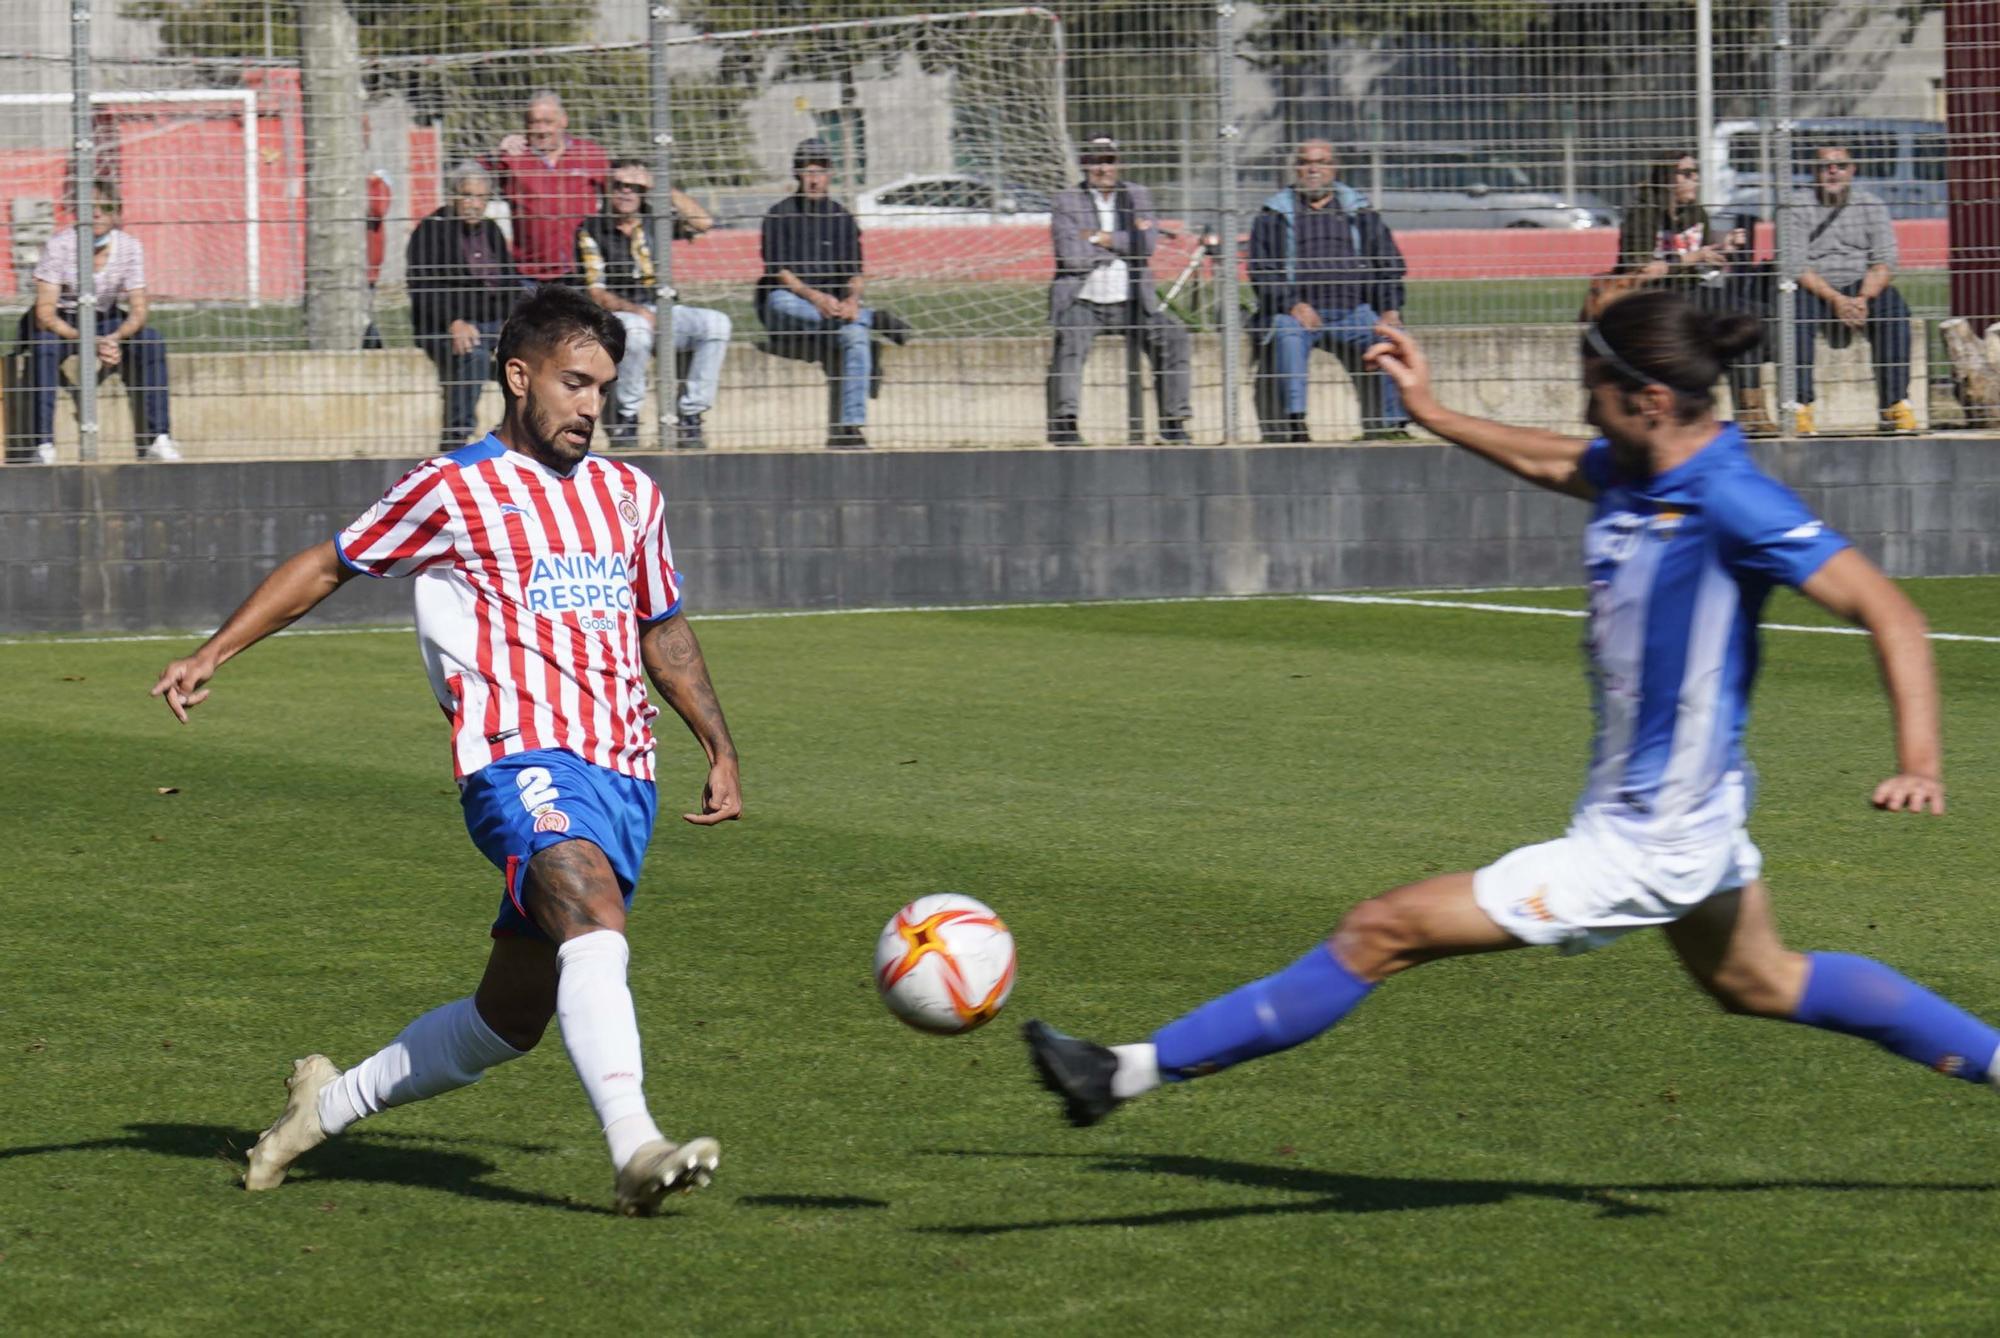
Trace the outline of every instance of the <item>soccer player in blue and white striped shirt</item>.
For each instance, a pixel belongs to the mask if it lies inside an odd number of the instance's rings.
[[[1411,415],[1427,429],[1534,483],[1594,504],[1583,548],[1590,602],[1586,651],[1598,726],[1585,784],[1564,837],[1515,850],[1483,868],[1408,884],[1353,906],[1328,939],[1289,967],[1203,1005],[1137,1044],[1101,1047],[1031,1020],[1025,1031],[1039,1073],[1080,1126],[1162,1083],[1197,1077],[1298,1044],[1335,1025],[1387,977],[1436,959],[1539,944],[1582,952],[1649,925],[1663,929],[1688,972],[1726,1009],[1856,1035],[1953,1077],[1999,1085],[2000,1032],[1880,963],[1856,955],[1793,952],[1780,941],[1746,824],[1755,785],[1741,744],[1758,663],[1757,621],[1772,589],[1786,584],[1871,633],[1892,711],[1897,771],[1871,792],[1875,807],[1895,813],[1944,813],[1936,681],[1923,616],[1877,568],[1751,461],[1738,428],[1715,418],[1712,389],[1731,359],[1762,337],[1754,316],[1705,313],[1675,294],[1651,291],[1616,303],[1584,335],[1581,357],[1593,442],[1447,411],[1434,399],[1426,356],[1406,331],[1383,325],[1368,358],[1396,381]]]

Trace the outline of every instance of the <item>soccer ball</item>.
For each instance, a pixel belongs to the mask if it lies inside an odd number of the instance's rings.
[[[1008,928],[991,909],[972,897],[952,892],[922,897],[898,910],[881,931],[875,954],[876,983],[886,1005],[899,1019],[918,1029],[940,1035],[971,1031],[993,1018],[1010,994],[1016,971],[1014,940]]]

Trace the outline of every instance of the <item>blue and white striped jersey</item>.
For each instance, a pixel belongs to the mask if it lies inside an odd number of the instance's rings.
[[[1811,513],[1793,493],[1755,466],[1735,425],[1727,425],[1707,446],[1673,470],[1643,479],[1619,476],[1607,440],[1594,441],[1582,457],[1582,471],[1599,492],[1584,543],[1590,603],[1585,648],[1598,729],[1579,811],[1647,848],[1683,848],[1722,838],[1744,818],[1750,784],[1742,743],[1759,656],[1757,623],[1774,586],[1802,584],[1848,542]]]

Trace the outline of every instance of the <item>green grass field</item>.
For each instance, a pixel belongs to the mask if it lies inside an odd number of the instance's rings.
[[[290,1059],[315,1048],[349,1064],[476,979],[499,880],[463,836],[440,723],[407,632],[282,637],[229,666],[193,726],[179,728],[144,690],[185,641],[0,643],[13,705],[0,713],[9,858],[0,881],[0,1327],[9,1332],[1509,1332],[1991,1332],[2000,1309],[1984,1273],[2000,1208],[1995,1094],[1925,1073],[1853,1040],[1717,1014],[1646,934],[1579,960],[1536,951],[1438,964],[1396,981],[1313,1046],[1139,1103],[1093,1131],[1070,1131],[1030,1080],[1015,1027],[1034,1014],[1106,1040],[1136,1039],[1189,1005],[1295,958],[1359,896],[1558,834],[1580,776],[1588,724],[1571,619],[1276,600],[702,622],[700,629],[745,759],[746,821],[710,832],[665,820],[630,931],[653,1109],[669,1132],[716,1134],[725,1150],[718,1183],[654,1222],[609,1215],[609,1169],[588,1108],[557,1042],[468,1090],[383,1115],[309,1157],[281,1191],[250,1197],[233,1186],[237,1159],[278,1108]],[[2000,1016],[1992,835],[2000,788],[2000,644],[1940,643],[1954,812],[1942,820],[1876,814],[1865,798],[1890,761],[1886,715],[1864,641],[1772,632],[1751,746],[1765,780],[1754,828],[1792,941],[1880,956],[1988,1016]],[[1002,911],[1021,945],[1020,983],[996,1025],[950,1041],[904,1030],[875,1001],[868,971],[875,932],[901,901],[938,889],[968,890]],[[1938,631],[2000,636],[2000,581],[1910,582]],[[677,726],[666,733],[663,812],[693,800],[698,754]],[[1568,592],[1480,597],[1575,608]],[[1788,599],[1772,620],[1824,623]]]

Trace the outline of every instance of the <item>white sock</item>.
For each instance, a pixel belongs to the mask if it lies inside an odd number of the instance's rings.
[[[1128,1100],[1158,1087],[1161,1083],[1156,1054],[1156,1047],[1149,1042],[1110,1047],[1118,1060],[1118,1067],[1112,1078],[1112,1094],[1117,1099]]]
[[[346,1071],[320,1091],[318,1116],[327,1134],[337,1134],[356,1121],[390,1108],[476,1083],[485,1070],[525,1054],[506,1043],[482,1019],[469,996],[436,1008],[410,1023],[388,1046]]]
[[[622,1168],[639,1147],[662,1136],[647,1111],[642,1085],[643,1069],[636,1015],[626,978],[629,950],[625,937],[616,931],[598,930],[566,941],[558,950],[559,971],[557,1013],[563,1041],[605,1133],[615,1167]]]

